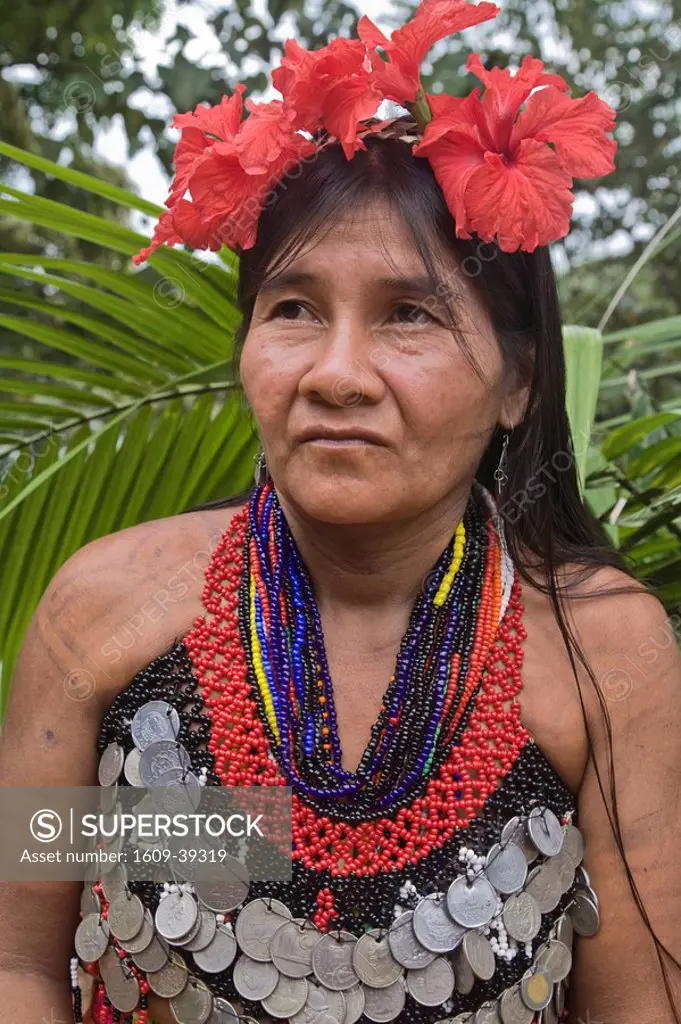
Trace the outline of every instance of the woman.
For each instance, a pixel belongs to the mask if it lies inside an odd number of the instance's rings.
[[[15,677],[2,754],[4,784],[94,784],[110,785],[134,785],[146,748],[133,727],[158,700],[194,774],[208,784],[291,784],[295,844],[292,882],[246,882],[234,899],[109,876],[84,892],[75,950],[95,978],[92,1019],[173,1022],[223,1022],[240,1016],[326,1022],[452,1020],[510,1024],[554,1021],[661,1024],[678,1020],[678,876],[681,661],[661,602],[633,578],[580,498],[565,407],[564,367],[555,283],[537,210],[496,209],[493,236],[470,195],[453,210],[445,163],[416,156],[412,146],[423,134],[423,94],[406,117],[342,126],[260,196],[255,207],[221,210],[241,254],[239,290],[244,317],[237,350],[240,377],[264,447],[252,492],[97,539],[67,561],[47,589],[26,637]],[[0,1021],[73,1019],[64,970],[78,922],[78,884],[3,888]],[[191,177],[193,205],[232,203],[238,168],[214,124],[199,140],[196,115],[186,115],[169,220],[158,229],[153,245],[178,241],[184,224],[194,246],[218,248],[215,221],[188,224],[178,205]],[[407,60],[378,58],[366,20],[360,23],[371,89],[390,67],[407,77]],[[302,105],[303,57],[294,72],[290,59],[282,92]],[[189,908],[185,931],[172,935],[163,914],[174,900]],[[63,681],[88,673],[92,698],[75,703]],[[141,914],[133,935],[117,926],[117,899]],[[107,661],[104,651],[134,623],[136,640]],[[257,139],[260,165],[271,159],[273,132]],[[81,1019],[76,960],[71,963],[76,1020]],[[641,651],[655,643],[654,674]]]

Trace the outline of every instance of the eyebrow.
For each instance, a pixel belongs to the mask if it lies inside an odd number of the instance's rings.
[[[373,288],[379,288],[396,292],[407,292],[425,297],[437,295],[428,276],[390,276],[374,278],[366,283]],[[313,285],[321,283],[321,278],[312,272],[294,271],[285,271],[264,281],[259,290],[262,295],[293,286]]]

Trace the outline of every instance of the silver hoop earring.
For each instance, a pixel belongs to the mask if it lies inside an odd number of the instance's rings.
[[[254,480],[256,487],[262,486],[265,483],[269,476],[269,470],[268,470],[265,458],[264,450],[261,448],[256,458],[256,463],[254,473]]]
[[[502,443],[502,449],[498,465],[493,475],[497,485],[497,496],[500,497],[502,491],[508,480],[508,476],[505,470],[507,462],[507,450],[510,437],[509,433],[505,431]]]

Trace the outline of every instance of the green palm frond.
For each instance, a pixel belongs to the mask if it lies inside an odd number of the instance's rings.
[[[110,254],[109,265],[35,253],[0,253],[0,542],[4,584],[0,597],[2,699],[6,693],[23,635],[49,580],[68,557],[91,540],[142,521],[172,515],[201,502],[243,490],[251,478],[257,445],[253,425],[232,372],[233,336],[241,318],[235,301],[237,260],[229,250],[221,254],[221,263],[205,263],[180,250],[155,252],[145,270],[137,270],[129,259],[148,239],[117,222],[0,184],[0,214],[92,243]],[[162,210],[117,187],[0,143],[0,153],[126,207],[157,216]]]

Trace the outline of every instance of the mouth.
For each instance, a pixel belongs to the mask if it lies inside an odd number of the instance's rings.
[[[378,443],[365,438],[357,437],[331,438],[333,437],[317,437],[306,439],[302,443],[334,448],[340,448],[358,446],[369,446],[378,447]]]
[[[335,430],[328,428],[321,428],[317,430],[308,427],[298,438],[299,444],[311,444],[323,446],[329,448],[342,448],[352,446],[363,446],[384,447],[386,443],[380,435],[372,431],[361,428],[353,431],[349,429],[341,430]]]

